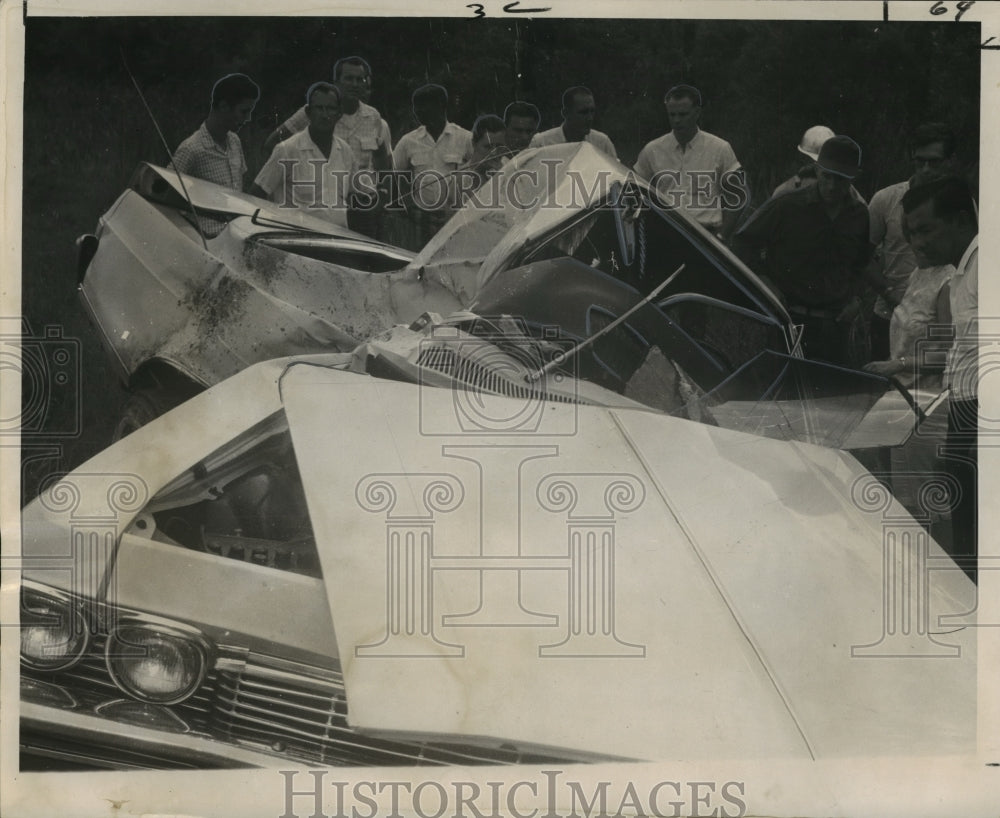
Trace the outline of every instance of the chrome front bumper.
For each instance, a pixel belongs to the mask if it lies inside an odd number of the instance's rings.
[[[22,770],[40,769],[53,762],[94,769],[216,769],[253,767],[290,769],[307,767],[304,763],[287,757],[235,745],[183,730],[182,723],[167,729],[163,726],[143,726],[76,706],[59,707],[26,700],[23,694],[20,706],[20,746]]]

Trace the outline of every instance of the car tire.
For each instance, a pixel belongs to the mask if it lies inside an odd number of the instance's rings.
[[[117,442],[181,403],[185,398],[174,390],[161,386],[154,386],[133,391],[126,400],[112,435],[112,442]]]

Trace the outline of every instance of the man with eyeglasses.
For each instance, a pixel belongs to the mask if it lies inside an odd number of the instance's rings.
[[[888,359],[890,352],[889,327],[894,308],[902,301],[914,269],[919,266],[903,230],[903,197],[909,189],[957,173],[956,138],[952,130],[942,123],[928,123],[918,126],[911,135],[909,145],[913,173],[909,179],[884,188],[875,193],[869,205],[870,239],[876,249],[869,270],[869,276],[879,293],[870,321],[871,353],[874,360]]]

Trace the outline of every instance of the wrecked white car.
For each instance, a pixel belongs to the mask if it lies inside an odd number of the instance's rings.
[[[683,265],[682,272],[640,313],[588,353],[593,366],[580,372],[620,391],[654,344],[681,364],[699,388],[710,390],[763,349],[796,355],[796,329],[776,297],[712,235],[679,213],[658,208],[628,169],[585,143],[526,151],[507,164],[417,256],[336,227],[302,213],[144,163],[128,187],[102,219],[95,234],[79,239],[79,295],[132,395],[117,433],[119,437],[189,396],[260,360],[309,352],[348,351],[379,332],[429,312],[445,315],[468,308],[480,315],[518,315],[537,333],[555,325],[565,336],[583,340],[616,319]],[[195,225],[214,224],[208,233]]]
[[[134,432],[44,491],[23,513],[21,768],[121,768],[500,763],[633,759],[808,759],[971,752],[976,736],[975,586],[852,455],[832,448],[742,432],[653,411],[627,396],[649,378],[683,378],[675,365],[648,358],[623,394],[575,377],[573,348],[471,317],[442,326],[428,321],[397,329],[347,354],[288,358],[254,365]]]

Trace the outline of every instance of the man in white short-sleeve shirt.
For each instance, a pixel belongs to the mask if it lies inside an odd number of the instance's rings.
[[[596,107],[594,97],[590,90],[582,86],[574,86],[565,91],[562,98],[562,110],[563,122],[560,126],[534,134],[529,146],[533,148],[572,142],[586,141],[614,159],[618,159],[612,140],[604,133],[592,128],[596,112]]]
[[[296,207],[304,212],[343,227],[347,227],[347,203],[353,177],[357,169],[357,162],[348,143],[333,133],[340,114],[341,95],[337,87],[329,83],[321,82],[312,85],[307,93],[306,113],[309,119],[309,128],[278,144],[256,178],[251,193],[276,202],[283,207]]]
[[[362,57],[352,56],[340,59],[335,63],[333,72],[334,82],[341,94],[342,112],[335,129],[335,134],[349,143],[353,151],[360,170],[382,170],[391,169],[391,138],[388,126],[377,110],[367,103],[371,90],[371,68]],[[277,143],[308,127],[308,116],[303,105],[269,136],[264,146],[264,152],[269,153]]]
[[[471,158],[473,150],[471,132],[449,121],[447,116],[448,96],[445,87],[429,83],[417,89],[412,96],[413,113],[420,125],[400,138],[393,152],[393,159],[396,171],[405,173],[408,191],[404,196],[408,211],[417,228],[417,242],[421,248],[437,231],[453,212],[449,206],[448,177]]]
[[[730,143],[698,128],[701,109],[701,93],[692,86],[680,85],[668,90],[664,99],[671,129],[668,133],[648,143],[640,153],[635,166],[635,173],[654,184],[664,206],[676,206],[726,242],[731,236],[741,212],[749,200],[741,166]]]
[[[392,141],[388,125],[375,108],[368,104],[372,90],[372,71],[366,60],[359,56],[350,56],[338,59],[333,68],[333,81],[340,92],[342,112],[334,133],[350,145],[361,173],[357,179],[348,215],[351,228],[371,237],[378,237],[381,230],[383,202],[372,201],[382,179],[380,172],[392,170]],[[264,143],[263,154],[268,157],[278,142],[306,129],[309,124],[304,105],[274,131]]]

